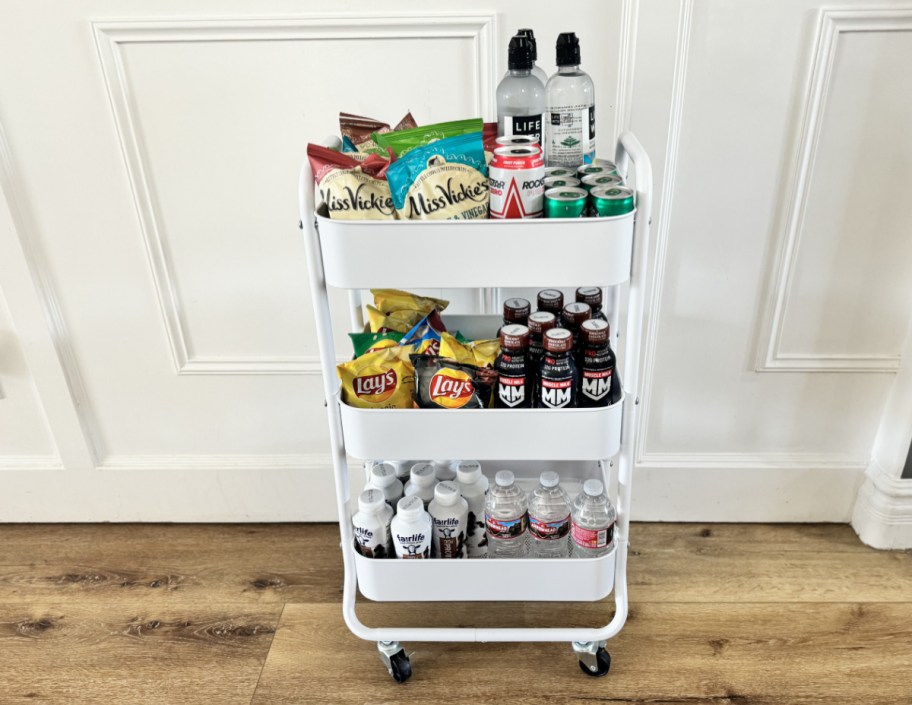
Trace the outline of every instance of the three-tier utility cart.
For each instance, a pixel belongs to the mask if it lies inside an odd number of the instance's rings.
[[[343,616],[348,627],[357,637],[377,642],[378,651],[391,676],[400,683],[410,677],[411,667],[401,641],[570,642],[585,674],[606,675],[611,664],[605,643],[622,629],[628,613],[626,572],[632,479],[633,445],[638,397],[645,275],[651,210],[651,165],[639,141],[629,132],[620,136],[616,150],[617,171],[624,177],[633,161],[637,210],[626,215],[606,218],[403,222],[330,220],[322,206],[315,207],[314,181],[306,161],[300,179],[300,206],[325,391],[344,565]],[[374,410],[353,408],[341,402],[328,290],[328,286],[349,290],[351,330],[363,330],[361,290],[371,288],[473,288],[488,305],[479,315],[443,316],[449,330],[460,330],[469,337],[491,338],[500,324],[499,313],[492,311],[492,287],[552,288],[605,287],[604,308],[611,324],[612,348],[619,352],[617,384],[623,384],[619,400],[610,406],[591,409]],[[587,478],[600,478],[608,489],[617,481],[613,498],[618,512],[615,549],[603,557],[584,559],[379,560],[362,557],[355,549],[351,524],[349,456],[360,459],[414,460],[440,458],[479,460],[490,478],[497,469],[510,468],[526,489],[533,487],[542,468],[557,469],[572,497]],[[607,626],[588,628],[368,628],[356,615],[356,588],[373,601],[503,601],[508,584],[510,601],[598,601],[615,592],[615,613]]]

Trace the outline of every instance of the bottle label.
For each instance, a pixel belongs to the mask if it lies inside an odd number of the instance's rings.
[[[545,155],[546,162],[549,166],[554,165],[578,166],[585,161],[590,161],[595,152],[595,105],[575,105],[563,107],[557,110],[549,110],[547,114],[549,126]]]
[[[553,408],[563,408],[571,405],[573,394],[573,378],[558,380],[542,378],[541,383],[541,395],[543,404],[548,407]]]
[[[423,559],[430,558],[430,545],[429,536],[419,532],[408,536],[395,535],[397,554],[401,559]]]
[[[524,404],[526,400],[525,395],[525,389],[526,381],[525,376],[519,377],[508,377],[501,374],[498,379],[498,398],[502,404],[508,407],[516,407]]]
[[[519,537],[523,535],[527,528],[527,514],[513,520],[499,520],[492,517],[486,513],[485,518],[487,533],[488,537],[492,539],[510,539]]]
[[[593,549],[598,549],[605,548],[612,541],[613,537],[614,523],[603,529],[588,529],[579,526],[574,522],[572,525],[571,533],[574,544],[582,548]]]
[[[479,557],[487,556],[487,537],[484,520],[480,520],[476,513],[472,511],[472,504],[469,508],[466,531],[466,548],[468,557],[472,558]]]
[[[450,517],[446,518],[435,518],[433,529],[435,535],[437,555],[438,558],[463,558],[465,554],[465,527],[457,517]]]
[[[584,368],[582,374],[582,380],[581,391],[584,396],[595,401],[601,400],[609,393],[611,386],[612,369],[604,370],[586,370],[584,362]]]
[[[570,531],[570,515],[561,520],[552,522],[545,522],[530,516],[529,521],[529,531],[535,538],[545,540],[556,540],[565,538]]]
[[[505,116],[504,123],[504,136],[508,137],[517,136],[535,136],[539,141],[540,145],[542,141],[542,114],[535,114],[531,115],[521,115]]]

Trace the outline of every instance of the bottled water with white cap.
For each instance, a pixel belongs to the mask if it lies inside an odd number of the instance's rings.
[[[530,493],[529,504],[529,519],[530,553],[532,558],[569,558],[569,542],[571,505],[569,495],[560,485],[559,474],[553,471],[541,472],[539,485]]]
[[[615,544],[614,531],[617,515],[615,509],[604,491],[603,483],[595,478],[584,482],[583,490],[573,502],[571,534],[572,556],[578,558],[592,558],[604,555],[612,550]]]
[[[488,558],[517,558],[524,557],[526,552],[527,516],[527,503],[525,494],[522,489],[516,486],[513,472],[505,469],[496,473],[494,485],[489,489],[485,506],[485,520],[488,539]]]

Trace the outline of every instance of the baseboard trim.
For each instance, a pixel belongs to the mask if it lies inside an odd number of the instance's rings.
[[[0,522],[311,522],[336,520],[333,478],[329,454],[288,455],[109,456],[97,470],[85,471],[50,469],[37,473],[34,465],[15,468],[8,464],[0,474]],[[649,456],[635,469],[632,519],[647,521],[752,522],[849,522],[865,467],[854,460],[828,456],[800,456],[688,455]],[[354,472],[353,492],[360,491],[360,477]]]
[[[880,549],[912,549],[912,480],[898,478],[888,474],[880,464],[874,461],[866,472],[863,484],[859,490],[851,522],[860,539],[869,546]]]

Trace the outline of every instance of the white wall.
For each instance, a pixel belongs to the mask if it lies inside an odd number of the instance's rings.
[[[847,520],[896,371],[910,312],[910,205],[900,190],[910,177],[909,100],[902,71],[912,55],[908,13],[820,20],[820,3],[639,0],[578,2],[560,8],[508,0],[462,4],[323,2],[208,3],[80,0],[69,3],[33,2],[6,9],[0,31],[0,395],[0,518],[7,520],[279,520],[332,518],[326,430],[294,192],[306,143],[334,130],[339,109],[396,121],[407,108],[423,123],[492,112],[492,89],[504,69],[507,38],[521,25],[537,29],[541,63],[551,71],[556,33],[574,29],[581,37],[584,66],[597,81],[599,149],[607,152],[619,128],[632,126],[653,156],[659,205],[653,224],[656,285],[648,338],[643,423],[638,444],[637,515],[650,519]]]

